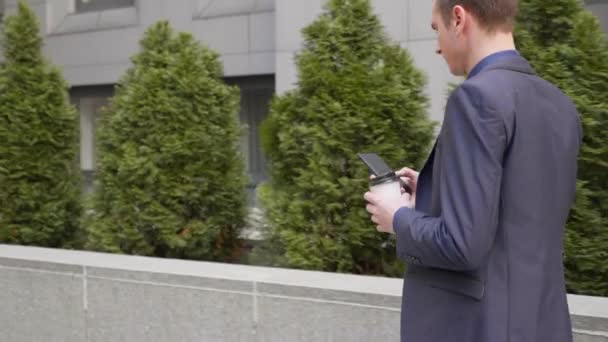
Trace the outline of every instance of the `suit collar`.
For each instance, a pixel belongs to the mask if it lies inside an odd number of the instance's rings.
[[[473,78],[473,77],[481,72],[485,68],[500,61],[500,60],[505,59],[510,57],[519,56],[518,50],[502,50],[504,51],[499,51],[488,55],[480,60],[470,71],[467,76],[467,79]]]
[[[535,75],[535,73],[533,69],[527,61],[527,60],[520,56],[509,56],[502,59],[493,64],[486,67],[479,72],[482,73],[492,70],[507,70],[526,74]]]

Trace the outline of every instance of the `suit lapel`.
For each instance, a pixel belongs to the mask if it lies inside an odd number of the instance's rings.
[[[421,170],[418,178],[416,194],[416,210],[429,213],[430,209],[429,207],[430,201],[430,197],[432,189],[432,181],[433,167],[435,155],[437,144],[439,137],[438,137],[435,142],[430,154]]]

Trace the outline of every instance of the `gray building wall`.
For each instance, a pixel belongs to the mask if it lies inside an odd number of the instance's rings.
[[[385,26],[386,32],[392,40],[408,50],[416,65],[423,70],[427,77],[428,82],[426,92],[430,100],[429,116],[435,120],[442,121],[444,108],[449,82],[458,82],[459,78],[451,76],[447,66],[441,57],[435,54],[436,45],[435,34],[431,29],[431,9],[432,1],[414,0],[372,0],[371,4]],[[276,40],[277,52],[276,56],[277,90],[280,93],[293,87],[297,79],[296,71],[293,61],[294,53],[302,47],[302,37],[299,31],[313,20],[322,10],[324,0],[276,0]]]
[[[107,104],[108,98],[113,93],[112,87],[131,65],[130,57],[139,51],[139,42],[148,26],[160,20],[168,20],[175,29],[190,32],[198,39],[220,53],[228,83],[239,86],[242,94],[240,118],[246,129],[241,141],[251,180],[249,195],[250,204],[255,205],[254,187],[265,178],[264,161],[257,134],[257,127],[268,111],[268,104],[275,90],[274,80],[275,68],[275,29],[274,0],[131,0],[134,6],[94,11],[77,12],[76,0],[26,0],[39,17],[44,38],[44,52],[51,62],[60,67],[68,83],[72,86],[71,97],[80,113],[80,161],[83,174],[85,192],[91,192],[95,168],[95,155],[94,136],[96,123],[101,107]],[[5,9],[9,14],[16,9],[18,0],[6,0]],[[102,0],[101,4],[130,1]]]
[[[594,15],[598,17],[601,26],[606,34],[608,35],[608,0],[584,0],[587,4],[587,9],[591,11]]]
[[[130,65],[130,57],[139,50],[138,43],[147,27],[159,20],[168,20],[175,29],[191,32],[198,39],[220,53],[227,79],[247,80],[246,84],[234,83],[249,94],[241,109],[240,118],[248,127],[248,136],[243,138],[243,147],[248,159],[253,186],[265,177],[258,165],[264,161],[257,136],[257,125],[266,116],[258,109],[267,107],[273,90],[280,94],[295,87],[297,79],[294,55],[302,46],[301,29],[311,22],[320,13],[326,0],[130,0],[135,6],[96,11],[78,12],[76,2],[81,0],[26,0],[39,16],[44,37],[44,52],[50,60],[61,68],[67,81],[72,87],[72,99],[81,112],[81,163],[86,180],[92,176],[95,164],[93,138],[98,111],[108,100],[107,86],[115,84]],[[449,82],[459,82],[460,78],[452,77],[442,57],[435,54],[435,35],[430,26],[432,0],[371,0],[371,4],[385,26],[387,34],[393,41],[409,51],[415,63],[427,76],[426,93],[430,99],[429,115],[433,120],[442,121]],[[608,0],[586,0],[587,6],[598,15],[608,32]],[[4,4],[7,14],[15,10],[18,0],[0,0],[0,7]],[[130,2],[127,0],[91,0],[106,4],[114,2]],[[251,90],[255,81],[266,88],[262,91]],[[258,94],[257,103],[247,106],[252,103],[251,94]],[[250,113],[247,108],[257,108],[255,113]],[[274,77],[270,84],[267,77]],[[78,88],[87,88],[85,93]]]
[[[27,0],[39,16],[45,36],[45,52],[52,62],[61,67],[69,84],[76,86],[107,84],[115,84],[129,65],[129,59],[138,49],[138,42],[147,27],[158,20],[168,20],[175,29],[191,32],[197,38],[220,53],[227,77],[275,74],[276,80],[276,90],[279,94],[293,87],[297,78],[292,56],[302,45],[301,29],[309,23],[320,13],[324,0],[135,0],[135,7],[92,12],[74,13],[76,0]],[[430,116],[439,122],[442,118],[447,84],[459,80],[449,75],[447,67],[440,56],[435,55],[435,37],[430,27],[431,1],[413,0],[371,0],[372,5],[386,27],[386,31],[391,38],[409,51],[415,62],[428,76],[427,93],[431,99]],[[608,0],[586,0],[588,8],[600,17],[603,26],[608,32]],[[15,8],[18,0],[0,0],[0,7],[4,1],[7,13]]]
[[[61,67],[69,84],[73,86],[108,84],[115,84],[130,65],[130,57],[139,50],[138,43],[147,27],[159,20],[168,20],[175,29],[191,32],[194,36],[221,54],[226,76],[274,74],[274,22],[274,2],[267,0],[171,0],[135,0],[135,7],[80,13],[74,13],[74,0],[27,0],[39,17],[45,38],[45,53],[53,63]],[[15,9],[18,0],[6,0],[7,13]]]
[[[138,51],[138,43],[147,27],[158,20],[167,20],[177,29],[191,32],[197,38],[220,53],[227,77],[274,74],[276,79],[276,92],[281,93],[295,86],[296,75],[292,55],[302,47],[301,29],[313,20],[322,8],[324,0],[135,0],[135,7],[92,12],[74,13],[74,0],[28,0],[40,18],[45,37],[45,52],[52,62],[61,67],[69,84],[73,86],[85,86],[116,83],[130,64],[129,58]],[[431,2],[416,0],[372,0],[372,5],[386,27],[387,34],[397,43],[409,50],[415,62],[428,76],[427,93],[431,99],[430,116],[441,122],[448,82],[457,80],[449,75],[447,67],[440,56],[435,55],[434,33],[430,29]],[[15,8],[17,0],[5,0],[8,12]]]

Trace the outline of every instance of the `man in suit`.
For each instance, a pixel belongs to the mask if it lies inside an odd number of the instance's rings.
[[[379,231],[396,234],[398,257],[408,263],[404,284],[400,340],[411,342],[571,342],[572,337],[562,261],[563,230],[575,195],[578,151],[582,135],[578,115],[572,103],[561,91],[536,75],[528,63],[515,49],[512,32],[518,5],[516,0],[433,0],[432,26],[438,37],[437,53],[443,56],[453,74],[466,76],[466,80],[449,96],[443,125],[432,151],[420,174],[408,168],[396,172],[408,183],[411,193],[404,193],[398,201],[366,193],[367,209]]]

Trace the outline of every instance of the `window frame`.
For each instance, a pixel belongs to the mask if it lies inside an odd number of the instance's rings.
[[[113,0],[116,1],[127,1],[132,2],[132,4],[126,5],[121,5],[117,6],[113,4],[111,0],[87,0],[90,1],[98,1],[103,4],[109,4],[109,6],[107,7],[88,9],[79,9],[79,3],[83,3],[83,0],[72,0],[71,3],[71,13],[76,14],[80,14],[97,12],[113,10],[129,8],[133,8],[138,6],[138,0]]]

